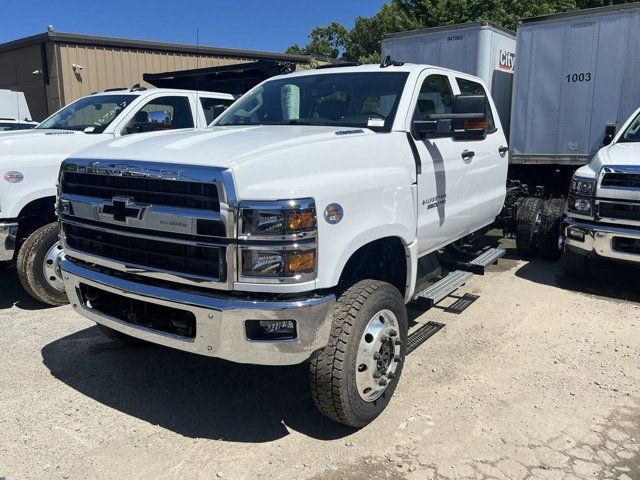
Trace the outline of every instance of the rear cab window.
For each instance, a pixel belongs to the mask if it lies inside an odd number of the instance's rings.
[[[456,81],[461,94],[472,95],[484,95],[487,99],[486,107],[488,127],[487,128],[487,134],[493,133],[497,130],[495,124],[494,117],[488,97],[487,93],[481,84],[467,79],[456,77]]]
[[[210,98],[204,97],[200,97],[200,101],[205,117],[207,126],[210,124],[234,102],[234,100],[228,99]]]

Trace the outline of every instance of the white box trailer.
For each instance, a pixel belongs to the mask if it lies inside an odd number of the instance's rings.
[[[640,2],[522,20],[518,25],[516,54],[518,61],[514,81],[510,137],[511,163],[519,164],[583,165],[587,163],[601,145],[607,124],[622,123],[640,104]]]
[[[482,78],[489,86],[504,129],[508,132],[510,121],[511,95],[516,46],[515,41],[516,37],[513,32],[497,25],[484,21],[389,34],[384,36],[382,43],[382,59],[390,54],[392,60],[410,63],[422,63],[456,70]]]

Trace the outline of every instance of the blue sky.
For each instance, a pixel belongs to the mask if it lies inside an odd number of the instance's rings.
[[[283,51],[292,43],[305,44],[308,32],[316,25],[337,21],[348,27],[352,26],[356,16],[369,16],[378,11],[384,0],[262,0],[154,0],[53,0],[2,0],[0,20],[0,43],[45,31],[48,24],[53,25],[57,31],[192,44],[196,44],[196,28],[199,27],[201,45],[269,51]]]

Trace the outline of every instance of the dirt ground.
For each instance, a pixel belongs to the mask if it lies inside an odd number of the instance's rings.
[[[640,271],[606,263],[595,268],[592,278],[572,282],[563,277],[561,263],[516,261],[511,247],[507,256],[484,277],[476,277],[456,293],[474,293],[481,297],[459,316],[438,307],[426,313],[411,311],[418,324],[433,320],[447,325],[408,357],[397,395],[380,418],[359,432],[331,423],[315,411],[307,390],[306,367],[272,368],[238,365],[158,347],[139,349],[115,346],[104,339],[95,326],[66,307],[46,309],[32,301],[19,289],[13,269],[0,271],[0,476],[9,479],[301,479],[330,480],[379,478],[417,480],[440,478],[640,479]]]

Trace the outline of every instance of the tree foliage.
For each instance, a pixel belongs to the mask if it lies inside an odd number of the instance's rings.
[[[612,3],[629,3],[633,0],[543,0],[389,0],[373,17],[356,17],[353,28],[349,30],[337,22],[333,22],[326,26],[317,26],[309,34],[310,42],[302,48],[295,43],[287,49],[287,53],[310,54],[364,63],[377,62],[380,58],[381,40],[384,34],[421,28],[426,28],[484,20],[490,21],[515,31],[519,19],[530,17],[603,6]]]

